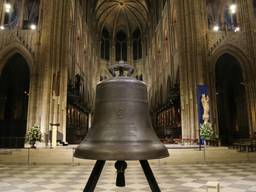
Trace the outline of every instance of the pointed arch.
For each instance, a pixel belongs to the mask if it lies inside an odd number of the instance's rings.
[[[216,72],[215,68],[218,61],[223,55],[227,54],[231,56],[237,60],[240,64],[242,76],[243,80],[245,84],[246,98],[247,102],[246,103],[249,116],[248,116],[250,132],[251,134],[253,131],[253,127],[254,127],[256,123],[255,114],[252,112],[255,111],[255,104],[252,98],[253,98],[253,94],[251,92],[249,87],[254,78],[256,78],[252,75],[255,74],[255,68],[253,67],[253,63],[243,51],[239,48],[235,46],[230,44],[226,44],[217,48],[212,54],[209,59],[209,74],[211,78],[209,80],[210,94],[212,99],[211,106],[212,116],[216,118],[214,119],[213,120],[213,125],[217,132],[219,132],[218,115],[217,103],[216,86]]]
[[[22,45],[18,43],[13,43],[11,44],[10,44],[2,50],[0,52],[0,75],[1,75],[3,68],[6,63],[13,55],[18,53],[18,54],[22,55],[22,56],[26,61],[29,67],[30,73],[31,74],[33,74],[33,57],[31,53],[30,53],[28,49],[27,49]]]
[[[9,143],[3,143],[2,147],[23,147],[25,141],[24,139],[26,134],[28,119],[30,87],[30,82],[31,78],[29,66],[25,58],[19,53],[16,50],[15,53],[10,54],[11,56],[7,58],[6,62],[2,64],[2,73],[0,77],[0,112],[1,110],[0,125],[1,135],[6,139],[10,141]]]
[[[217,62],[217,61],[222,55],[227,54],[228,54],[232,56],[238,60],[241,65],[243,76],[244,80],[246,81],[252,78],[254,73],[253,74],[254,69],[252,66],[252,61],[250,61],[244,52],[239,48],[235,46],[230,44],[226,44],[226,45],[221,46],[214,51],[210,59],[210,73],[212,73],[215,78],[215,66]]]

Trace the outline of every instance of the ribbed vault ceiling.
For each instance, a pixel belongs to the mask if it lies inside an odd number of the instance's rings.
[[[149,12],[147,0],[98,0],[96,6],[95,10],[96,18],[98,22],[98,26],[101,30],[105,25],[106,28],[114,34],[118,31],[120,30],[124,30],[128,33],[132,33],[134,31],[138,28],[143,32],[146,28],[148,24],[149,16],[148,18]]]

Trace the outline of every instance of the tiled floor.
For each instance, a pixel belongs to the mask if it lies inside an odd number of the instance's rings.
[[[256,163],[234,163],[230,164],[202,164],[180,165],[151,165],[162,192],[206,192],[206,183],[209,181],[219,181],[221,188],[221,192],[256,192]],[[87,180],[92,168],[92,165],[84,166],[56,165],[38,165],[34,166],[18,165],[0,165],[0,191],[3,192],[81,192]],[[112,162],[108,162],[105,166],[101,177],[96,188],[95,192],[149,192],[150,190],[139,163],[128,163],[128,167],[126,173],[126,181],[127,187],[123,188],[115,188],[115,169]]]

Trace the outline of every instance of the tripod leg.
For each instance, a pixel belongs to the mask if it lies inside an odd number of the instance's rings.
[[[92,192],[94,191],[99,178],[101,174],[103,168],[105,164],[105,161],[103,160],[97,160],[97,161],[93,169],[86,185],[83,191],[84,192]]]
[[[140,163],[143,169],[145,175],[150,186],[152,192],[161,192],[161,191],[157,183],[153,173],[147,160],[140,160]]]

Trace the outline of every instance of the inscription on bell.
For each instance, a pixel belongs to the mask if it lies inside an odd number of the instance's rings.
[[[137,127],[136,129],[135,123],[123,122],[124,121],[120,122],[111,123],[107,125],[105,125],[105,129],[101,131],[105,132],[104,133],[104,138],[107,140],[114,140],[116,139],[116,135],[120,135],[119,136],[118,140],[121,141],[121,140],[126,141],[137,140],[138,132]],[[120,127],[120,129],[110,129],[114,127]],[[128,126],[124,126],[125,123]],[[123,134],[124,133],[126,134]]]
[[[116,115],[117,113],[117,118],[119,119],[123,119],[125,117],[125,113],[126,107],[124,106],[120,106],[117,110]]]

